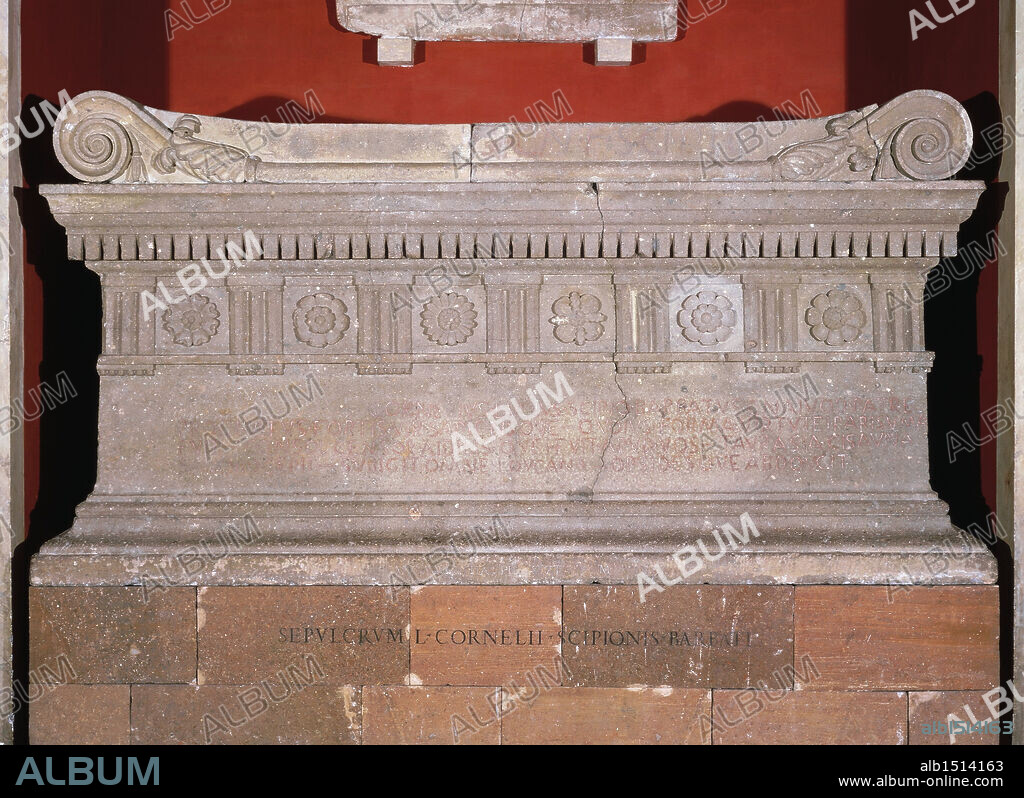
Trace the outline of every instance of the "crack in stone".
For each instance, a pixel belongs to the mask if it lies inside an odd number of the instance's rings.
[[[524,36],[524,28],[523,30],[525,16],[528,9],[528,3],[523,3],[522,9],[519,22],[518,40],[523,42]]]
[[[585,492],[587,500],[592,500],[596,487],[606,468],[606,456],[619,425],[629,417],[629,401],[619,380],[620,376],[616,366],[614,366],[613,377],[616,386],[622,398],[624,406],[624,411],[612,425],[607,439],[600,455],[600,466],[589,488]],[[605,215],[601,207],[600,186],[597,181],[592,181],[589,186],[595,197],[596,207],[601,219],[601,230],[598,247],[598,255],[600,255],[604,244],[606,229]]]
[[[628,399],[620,382],[620,374],[616,369],[613,373],[613,377],[615,385],[619,391],[624,405],[624,410],[618,419],[611,426],[608,437],[602,450],[600,456],[600,466],[594,479],[588,491],[588,498],[592,499],[597,485],[607,465],[605,459],[619,425],[629,417],[630,411]]]
[[[598,256],[602,252],[606,231],[606,224],[604,212],[601,207],[600,194],[600,184],[596,181],[590,182],[590,187],[594,194],[596,203],[596,208],[600,216],[601,222],[601,231],[598,246]]]

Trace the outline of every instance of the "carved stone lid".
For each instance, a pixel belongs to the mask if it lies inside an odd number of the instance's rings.
[[[884,104],[826,119],[774,123],[538,124],[526,130],[508,125],[268,125],[158,111],[106,92],[84,93],[63,109],[54,134],[58,158],[74,176],[94,185],[43,187],[55,215],[68,229],[70,255],[92,261],[200,258],[219,240],[250,230],[278,243],[268,247],[264,259],[527,258],[739,257],[744,258],[934,258],[955,254],[957,228],[973,209],[984,184],[944,180],[962,168],[971,150],[972,130],[964,109],[944,93],[917,90]]]
[[[972,146],[972,129],[964,108],[946,94],[924,90],[907,93],[880,107],[874,106],[824,119],[791,122],[620,124],[535,124],[525,128],[515,124],[437,125],[272,125],[179,114],[147,108],[109,92],[86,92],[64,107],[55,130],[56,155],[74,177],[93,183],[301,183],[620,182],[624,183],[745,181],[769,183],[817,182],[932,181],[951,177],[966,163]]]

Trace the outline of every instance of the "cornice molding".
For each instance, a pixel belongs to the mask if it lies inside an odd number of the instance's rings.
[[[972,211],[985,185],[975,182],[918,182],[843,184],[828,182],[791,184],[782,192],[776,183],[735,183],[611,184],[459,184],[290,185],[268,192],[258,186],[49,186],[42,189],[56,218],[68,231],[69,257],[85,261],[184,260],[210,257],[229,240],[241,245],[244,231],[253,231],[263,243],[262,260],[541,259],[734,258],[753,259],[808,258],[936,258],[955,255],[957,229]]]

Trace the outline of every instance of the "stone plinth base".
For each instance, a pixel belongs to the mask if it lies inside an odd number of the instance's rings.
[[[469,556],[469,550],[449,547],[403,553],[351,553],[329,546],[308,546],[219,557],[224,545],[208,551],[197,546],[179,544],[154,551],[126,554],[53,549],[33,561],[33,582],[38,585],[253,585],[379,585],[383,586],[561,584],[637,585],[642,573],[658,584],[867,584],[890,583],[896,585],[945,584],[992,584],[996,578],[996,562],[985,549],[964,549],[951,553],[936,546],[923,546],[915,552],[895,548],[843,552],[788,549],[729,553],[712,562],[695,547],[681,551],[682,567],[673,559],[673,551],[667,548],[646,553],[625,553],[612,548],[588,552],[545,550],[484,553]],[[707,546],[713,556],[720,552],[713,542]]]
[[[950,525],[946,505],[931,495],[913,494],[872,497],[834,494],[830,496],[669,500],[487,501],[241,501],[197,502],[91,498],[79,507],[74,528],[44,546],[32,562],[31,583],[40,586],[78,585],[111,586],[160,584],[182,586],[247,585],[487,585],[638,584],[642,573],[660,584],[994,584],[997,564],[978,539]],[[723,519],[717,527],[706,520]]]
[[[585,743],[949,743],[949,734],[925,734],[925,724],[946,723],[951,716],[967,721],[992,717],[982,695],[999,685],[997,587],[990,585],[676,585],[641,596],[636,585],[430,586],[421,587],[325,586],[198,587],[148,583],[143,586],[36,586],[31,589],[31,739],[37,743]],[[996,742],[996,736],[974,732],[956,737],[958,744]]]

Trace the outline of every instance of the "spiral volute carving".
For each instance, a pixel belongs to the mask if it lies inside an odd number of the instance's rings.
[[[887,131],[885,140],[881,142],[884,158],[877,176],[884,179],[903,177],[915,180],[942,180],[953,176],[967,163],[973,142],[973,133],[969,118],[961,105],[952,98],[942,93],[922,90],[903,95],[877,111],[870,119],[873,129]]]
[[[127,170],[133,154],[133,145],[127,130],[118,120],[106,116],[90,115],[73,122],[66,123],[59,129],[61,161],[73,176],[89,182],[108,182],[117,178]]]

